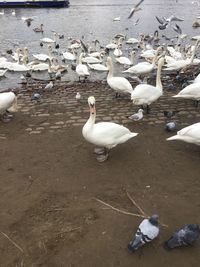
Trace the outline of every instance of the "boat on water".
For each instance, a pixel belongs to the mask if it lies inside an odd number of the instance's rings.
[[[65,7],[69,6],[69,0],[0,0],[0,8],[18,7]]]

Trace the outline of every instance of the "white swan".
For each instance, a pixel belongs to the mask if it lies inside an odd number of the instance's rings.
[[[197,40],[195,46],[191,57],[184,60],[177,60],[173,62],[172,60],[172,62],[167,64],[165,69],[163,70],[179,70],[193,63],[195,54],[196,52],[196,50],[199,44],[200,40]]]
[[[40,61],[45,61],[49,58],[50,60],[53,56],[52,55],[52,46],[50,45],[48,45],[47,49],[48,47],[48,55],[46,54],[33,54],[33,57],[39,60]]]
[[[140,84],[136,86],[131,95],[131,99],[135,105],[147,105],[147,113],[149,113],[149,105],[158,99],[163,93],[163,89],[160,76],[161,76],[161,69],[164,63],[164,58],[160,58],[158,62],[157,76],[156,79],[156,86],[154,86],[146,84]]]
[[[74,50],[75,49],[72,49],[72,53],[67,51],[63,53],[64,60],[65,59],[71,61],[75,61],[76,60],[76,56]]]
[[[56,43],[56,39],[57,35],[56,33],[53,33],[54,37],[54,39],[49,38],[45,37],[39,40],[43,43]]]
[[[190,99],[198,101],[200,100],[200,82],[195,82],[197,83],[193,83],[187,86],[183,89],[176,95],[175,95],[172,97],[179,98]]]
[[[89,67],[94,70],[101,71],[108,71],[108,68],[102,64],[96,63],[98,64],[88,64]]]
[[[122,56],[123,52],[122,51],[119,47],[119,45],[114,51],[114,53],[113,51],[114,56],[118,57]]]
[[[12,112],[16,112],[18,110],[17,103],[17,96],[12,92],[3,92],[5,93],[0,93],[0,112],[3,121],[8,121],[10,116],[7,115],[6,111]]]
[[[110,87],[114,90],[116,91],[116,98],[118,95],[118,93],[130,93],[130,95],[133,91],[132,85],[130,83],[126,78],[122,77],[113,77],[113,65],[111,57],[108,57],[107,60],[107,66],[109,71],[107,77],[107,82]]]
[[[177,132],[177,135],[170,137],[166,139],[167,141],[176,140],[181,140],[188,143],[193,143],[197,145],[200,145],[200,122],[193,124],[184,128]]]
[[[76,73],[77,73],[79,77],[79,81],[80,81],[80,77],[84,77],[84,82],[85,80],[90,74],[88,70],[88,67],[86,65],[82,64],[82,60],[83,54],[82,52],[79,57],[79,63],[76,67]]]
[[[41,24],[40,26],[33,29],[33,31],[38,32],[42,32],[42,34],[44,30],[43,27],[45,25]]]
[[[135,57],[136,52],[134,51],[132,51],[131,54],[131,58],[130,59],[127,57],[119,57],[115,59],[117,62],[123,65],[127,65],[128,66],[133,65]]]
[[[82,60],[83,63],[93,64],[94,63],[100,63],[103,61],[95,57],[89,56],[87,57],[83,57]]]
[[[135,44],[139,43],[139,40],[135,38],[129,38],[126,42],[126,44]]]
[[[41,63],[35,64],[34,62],[30,62],[28,65],[32,71],[44,71],[48,70],[49,66],[49,64],[45,63]]]
[[[89,118],[83,127],[82,132],[84,138],[89,142],[95,145],[103,148],[110,149],[129,140],[130,139],[138,135],[138,133],[134,133],[130,131],[130,130],[123,126],[112,122],[100,122],[95,124],[96,113],[95,106],[95,99],[92,95],[88,98],[88,102],[90,110],[90,116]],[[107,155],[104,156],[103,160],[107,159],[108,155],[107,151]]]

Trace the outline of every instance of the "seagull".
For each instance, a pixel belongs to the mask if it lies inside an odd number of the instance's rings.
[[[77,92],[75,98],[77,99],[75,100],[80,100],[81,98],[81,96],[79,92]]]
[[[139,7],[140,5],[144,0],[140,0],[140,2],[134,6],[131,10],[129,15],[128,18],[129,20],[134,14],[134,13],[142,9]]]
[[[53,82],[51,80],[45,87],[44,89],[47,90],[51,90],[53,87]]]
[[[133,239],[128,245],[128,249],[130,252],[134,252],[135,251],[140,247],[149,242],[150,242],[157,237],[159,233],[158,216],[158,215],[154,214],[156,215],[152,215],[149,219],[145,219],[141,222],[135,235]]]
[[[129,119],[130,119],[134,121],[138,121],[142,119],[143,118],[143,114],[144,110],[143,109],[139,109],[138,112],[130,116]]]
[[[176,17],[177,16],[172,15],[171,16],[167,18],[163,17],[162,18],[162,19],[156,16],[157,21],[162,25],[159,25],[159,29],[162,30],[166,29],[171,23],[173,21],[177,21],[181,22],[179,21],[184,21],[184,19]]]
[[[171,238],[164,243],[164,247],[169,250],[177,247],[192,246],[195,241],[199,238],[200,234],[200,229],[198,225],[196,224],[187,224],[185,225],[184,225],[173,234]]]

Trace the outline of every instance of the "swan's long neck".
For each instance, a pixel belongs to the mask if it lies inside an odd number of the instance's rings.
[[[83,54],[82,52],[79,57],[79,64],[82,64],[82,60]]]
[[[113,77],[113,65],[111,61],[107,62],[109,72],[108,70],[107,80],[108,79],[109,79]]]
[[[161,81],[161,70],[162,66],[160,63],[158,66],[157,72],[156,83],[156,87],[160,89],[162,93],[163,90],[163,87]]]
[[[94,108],[90,108],[90,116],[85,125],[85,127],[88,129],[86,130],[91,130],[91,129],[95,123],[96,116],[96,112],[95,107]]]
[[[195,45],[192,55],[190,59],[190,64],[193,63],[194,58],[197,48],[199,44],[199,40],[197,40],[195,44]]]
[[[135,62],[135,53],[133,51],[131,54],[131,63],[134,64]]]

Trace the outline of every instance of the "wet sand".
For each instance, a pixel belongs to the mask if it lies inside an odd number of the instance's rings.
[[[190,101],[176,101],[170,96],[176,92],[165,91],[164,96],[159,101],[152,105],[152,115],[144,115],[144,120],[138,123],[127,120],[127,116],[138,109],[132,106],[128,96],[124,96],[121,100],[115,100],[113,91],[104,84],[98,83],[72,85],[58,85],[53,92],[43,93],[42,103],[34,103],[29,100],[32,93],[42,89],[42,85],[36,86],[30,85],[18,92],[20,110],[9,124],[0,123],[1,159],[0,189],[1,193],[0,210],[1,217],[0,230],[12,239],[20,248],[16,247],[13,243],[0,233],[0,249],[1,253],[0,266],[4,267],[23,266],[34,266],[53,267],[64,266],[85,267],[120,266],[127,267],[132,266],[195,267],[199,266],[200,256],[200,242],[191,248],[179,249],[169,252],[164,250],[162,244],[177,228],[186,223],[200,223],[199,206],[200,181],[199,176],[200,170],[199,161],[200,151],[198,146],[181,142],[167,142],[166,138],[174,133],[168,133],[163,129],[167,119],[161,114],[164,109],[175,108],[179,111],[173,120],[177,121],[179,129],[191,123],[199,121],[199,110],[194,108]],[[93,152],[93,145],[87,143],[82,137],[81,130],[88,116],[87,98],[89,94],[95,95],[97,100],[97,119],[122,123],[131,130],[140,134],[126,143],[118,146],[111,151],[109,159],[103,164],[96,161]],[[161,222],[169,226],[161,228],[160,235],[154,242],[139,250],[134,254],[128,254],[127,245],[142,219],[132,216],[121,214],[104,206],[94,198],[100,199],[119,209],[131,212],[138,213],[137,209],[126,196],[127,190],[148,215],[155,213],[159,214]],[[74,97],[77,90],[82,94],[82,100],[77,103]]]

